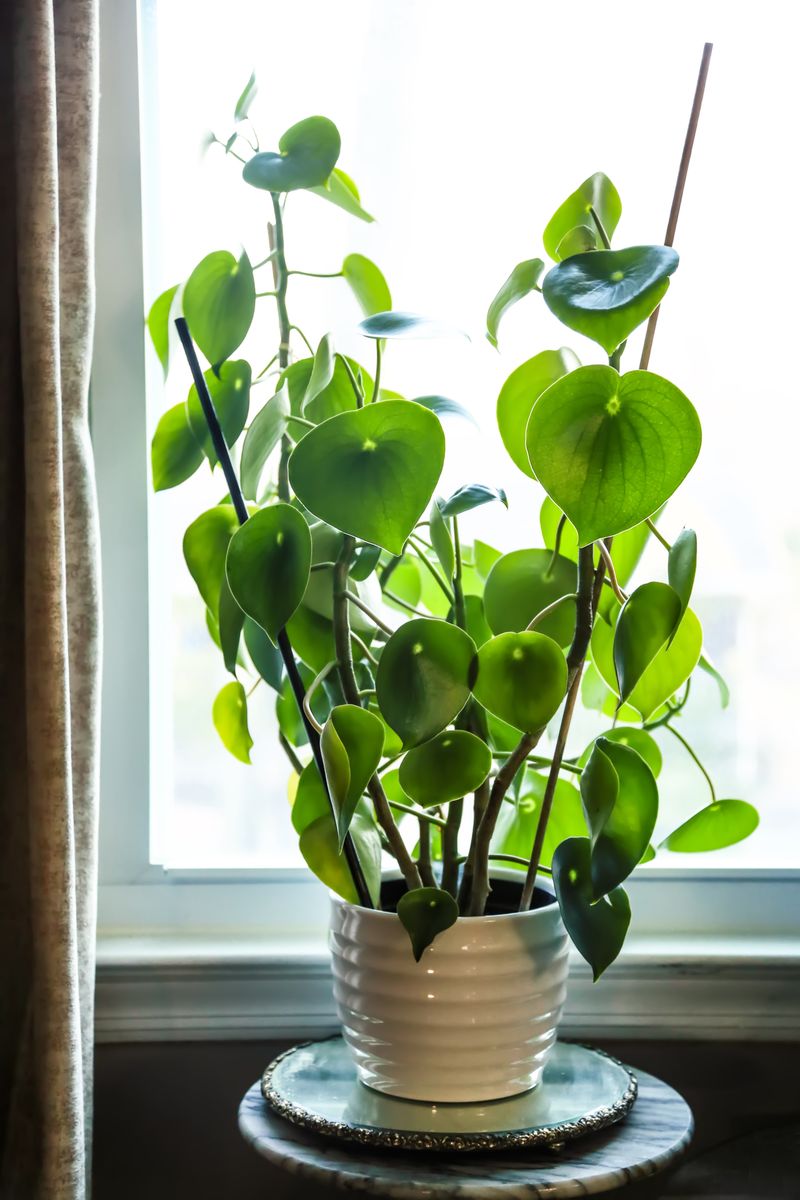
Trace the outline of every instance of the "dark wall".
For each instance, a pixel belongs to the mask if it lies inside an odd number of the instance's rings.
[[[290,1179],[251,1151],[238,1135],[236,1116],[240,1098],[284,1044],[228,1042],[107,1045],[98,1046],[96,1068],[94,1200],[243,1200],[323,1197],[332,1193]],[[603,1047],[624,1061],[664,1078],[685,1095],[695,1112],[697,1131],[687,1164],[669,1178],[635,1192],[637,1196],[713,1197],[717,1200],[796,1200],[800,1195],[800,1045],[739,1045],[732,1043],[603,1042]]]

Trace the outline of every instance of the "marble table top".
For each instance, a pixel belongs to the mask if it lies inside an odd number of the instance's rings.
[[[457,1196],[461,1200],[526,1200],[537,1197],[559,1198],[602,1193],[662,1171],[679,1157],[692,1137],[693,1123],[690,1109],[681,1096],[657,1078],[638,1071],[639,1097],[625,1121],[603,1132],[571,1143],[560,1154],[531,1150],[464,1155],[426,1152],[408,1153],[341,1143],[306,1131],[283,1120],[267,1108],[258,1081],[246,1094],[238,1111],[241,1134],[259,1154],[294,1175],[344,1189],[404,1200]]]

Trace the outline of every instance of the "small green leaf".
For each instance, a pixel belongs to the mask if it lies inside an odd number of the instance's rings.
[[[295,794],[291,807],[291,820],[295,831],[299,834],[316,820],[321,817],[330,815],[330,805],[326,791],[315,762],[311,760],[303,769],[299,777]]]
[[[515,550],[498,558],[485,579],[484,602],[487,622],[495,634],[524,631],[534,617],[546,607],[565,595],[575,593],[577,585],[577,571],[575,563],[548,550]],[[575,626],[575,605],[564,604],[537,626],[537,632],[545,634],[563,646],[570,644]]]
[[[560,243],[576,226],[583,225],[595,229],[595,246],[598,250],[604,245],[589,211],[594,208],[609,238],[613,236],[622,211],[621,201],[614,185],[605,174],[598,172],[583,182],[559,208],[549,222],[543,234],[545,250],[551,258],[558,260]]]
[[[455,551],[448,521],[443,517],[439,502],[434,500],[429,513],[429,532],[432,545],[447,581],[452,580],[455,569]]]
[[[475,568],[480,578],[486,580],[494,564],[501,556],[501,552],[488,544],[477,538],[473,544],[473,551],[475,563]]]
[[[656,580],[642,585],[633,592],[622,608],[615,629],[613,651],[619,694],[622,701],[627,701],[642,676],[665,644],[673,638],[682,617],[682,606],[680,598],[672,587]]]
[[[688,607],[695,579],[697,556],[697,535],[692,529],[683,529],[673,544],[668,556],[668,581],[680,599],[680,616],[682,617]]]
[[[696,813],[664,839],[660,846],[674,852],[685,853],[709,852],[727,847],[741,841],[750,835],[759,825],[759,816],[757,810],[747,802],[736,799],[723,799],[711,803]]]
[[[336,655],[332,622],[302,603],[297,609],[287,623],[286,630],[296,655],[316,673],[323,669],[328,663],[335,661]],[[315,572],[311,577],[313,581],[318,573]]]
[[[247,254],[243,252],[238,261],[228,251],[219,251],[206,256],[194,269],[185,286],[183,297],[183,309],[192,337],[213,367],[228,359],[243,341],[251,325],[255,309],[255,286],[252,268]]]
[[[635,750],[644,760],[647,764],[655,778],[659,776],[663,763],[661,751],[655,739],[644,730],[635,727],[618,725],[606,731],[601,735],[603,739],[617,743]],[[579,765],[585,766],[595,745],[594,740],[586,749],[580,758]]]
[[[320,423],[341,412],[354,410],[357,406],[355,394],[341,356],[336,354],[332,380],[306,408],[305,417],[316,423]],[[291,364],[278,378],[278,388],[287,388],[291,412],[295,415],[301,415],[307,387],[313,370],[314,359],[309,357]],[[371,394],[372,384],[371,376],[354,359],[346,358],[355,377],[361,375],[367,395]],[[291,431],[293,437],[298,440],[305,436],[304,427],[292,422]]]
[[[375,219],[361,206],[359,192],[354,180],[340,168],[335,167],[324,184],[312,187],[307,190],[341,208],[350,214],[370,224]]]
[[[241,483],[244,496],[254,502],[257,498],[261,475],[268,458],[286,430],[289,411],[289,400],[288,389],[283,385],[270,399],[253,419],[248,430],[243,444],[241,458]]]
[[[280,691],[283,673],[283,661],[280,652],[259,625],[249,617],[245,616],[243,629],[245,646],[257,672],[275,691]]]
[[[441,322],[413,313],[401,311],[387,311],[370,315],[357,326],[364,336],[376,339],[425,339],[450,336],[468,337],[463,331]]]
[[[251,764],[250,751],[254,743],[249,731],[247,717],[247,701],[244,687],[239,681],[232,681],[222,688],[215,699],[212,712],[214,725],[226,749],[238,760],[247,764]]]
[[[253,71],[237,101],[234,112],[234,120],[237,122],[245,120],[249,113],[250,108],[258,93],[258,85],[255,71]]]
[[[439,934],[456,923],[459,916],[459,910],[457,902],[449,892],[433,887],[422,887],[405,893],[400,899],[397,906],[397,915],[409,935],[415,960],[419,962],[424,952]]]
[[[340,849],[343,844],[358,803],[370,779],[379,765],[384,745],[384,731],[382,723],[375,715],[356,705],[347,704],[334,707],[323,728],[321,739],[321,748],[328,784],[335,809]]]
[[[352,253],[345,258],[342,265],[342,272],[365,316],[369,317],[377,313],[381,313],[392,308],[392,299],[390,290],[382,273],[375,263],[361,254]]]
[[[430,739],[447,727],[469,700],[470,673],[476,650],[473,640],[458,627],[435,619],[419,618],[408,621],[390,637],[382,651],[376,677],[377,701],[384,718],[402,739],[405,748],[409,749]]]
[[[325,334],[321,340],[314,357],[312,371],[306,389],[302,407],[304,414],[309,405],[328,387],[333,378],[335,359],[332,334]]]
[[[151,458],[154,490],[158,492],[174,487],[191,477],[203,461],[203,452],[189,425],[185,403],[180,403],[167,411],[160,419],[153,437],[151,449]]]
[[[526,295],[535,290],[539,290],[539,281],[544,271],[545,263],[540,259],[522,261],[516,265],[495,296],[487,312],[487,339],[496,348],[500,321],[510,307]]]
[[[444,459],[444,436],[437,417],[418,405],[401,400],[371,404],[359,410],[340,413],[309,432],[297,445],[289,461],[290,480],[296,494],[309,511],[336,528],[399,555],[428,503],[439,478]]]
[[[497,403],[497,421],[502,440],[509,455],[517,467],[531,478],[535,477],[528,456],[525,437],[527,424],[533,408],[540,396],[557,380],[580,365],[576,356],[567,348],[554,351],[543,351],[516,368],[506,380],[501,389]]]
[[[553,880],[563,920],[569,935],[578,950],[591,967],[595,982],[616,958],[621,950],[630,922],[630,905],[626,892],[620,887],[595,902],[593,895],[591,872],[591,848],[589,839],[574,837],[562,842],[553,856]]]
[[[555,256],[559,260],[564,260],[574,255],[593,251],[598,249],[598,232],[594,229],[585,224],[574,227],[566,233],[558,245]]]
[[[476,699],[492,713],[518,729],[533,732],[543,728],[556,712],[565,695],[567,683],[567,668],[563,652],[555,641],[537,632],[503,633],[491,639],[478,651],[477,676],[473,688]]]
[[[646,852],[658,813],[658,791],[653,775],[644,759],[630,747],[600,737],[596,743],[580,781],[584,809],[591,836],[591,874],[594,897],[608,894],[628,877]]]
[[[544,300],[553,313],[567,326],[600,344],[610,356],[657,306],[667,291],[670,276],[678,267],[678,255],[672,248],[663,246],[640,246],[617,251],[603,250],[574,255],[552,268],[545,278],[542,288]]]
[[[653,514],[674,492],[694,464],[701,445],[701,429],[696,411],[682,392],[667,380],[646,371],[632,371],[620,377],[611,367],[597,365],[579,368],[553,384],[536,404],[527,426],[526,438],[532,469],[550,496],[577,529],[581,545],[628,530]]]
[[[166,376],[169,363],[169,319],[171,307],[179,285],[175,285],[159,295],[150,308],[147,318],[147,326],[153,346]]]
[[[730,702],[730,690],[726,681],[722,675],[713,664],[706,654],[702,653],[697,666],[716,681],[719,690],[721,706],[723,709],[727,708]]]
[[[515,804],[503,804],[496,826],[491,848],[495,852],[529,859],[540,817],[547,781],[547,777],[532,770],[524,773],[520,796]],[[549,819],[547,824],[540,861],[543,866],[550,866],[555,849],[565,838],[576,836],[585,837],[587,833],[580,794],[576,788],[562,778],[557,783]],[[517,744],[520,735],[514,730],[511,749]]]
[[[204,512],[189,525],[183,539],[183,553],[188,568],[207,607],[211,612],[215,621],[219,623],[219,603],[222,585],[225,578],[225,559],[231,538],[239,527],[238,519],[232,505],[222,504]]]
[[[481,484],[472,484],[462,486],[447,499],[440,504],[441,513],[445,517],[451,517],[460,515],[475,508],[497,500],[507,508],[508,502],[505,491],[500,488],[496,488]]]
[[[279,142],[279,152],[261,152],[254,155],[243,167],[243,178],[248,184],[261,189],[277,193],[307,188],[317,188],[326,183],[337,162],[340,151],[340,135],[333,122],[323,116],[312,116],[297,123],[284,133]]]
[[[288,504],[281,503],[259,510],[234,534],[227,552],[226,570],[228,582],[235,599],[244,612],[259,624],[273,641],[300,604],[308,582],[311,562],[311,536],[306,521],[300,512]]]
[[[353,904],[359,904],[359,897],[344,855],[339,849],[336,825],[332,815],[329,811],[319,817],[304,828],[300,835],[299,848],[306,863],[311,870],[327,887],[347,901]],[[374,821],[357,813],[351,824],[350,832],[373,904],[380,905],[381,866],[381,842]]]
[[[358,581],[366,580],[373,572],[379,563],[381,548],[375,545],[363,545],[357,552],[349,571],[351,580]]]
[[[430,410],[440,416],[452,415],[460,417],[468,421],[477,429],[478,425],[474,417],[467,408],[458,402],[439,395],[428,395],[414,398],[414,402]]]
[[[629,697],[629,704],[646,720],[672,696],[693,672],[698,663],[702,645],[702,629],[698,619],[692,610],[688,609],[679,625],[672,642],[662,648],[647,668]],[[595,622],[591,645],[593,662],[609,687],[616,691],[617,685],[613,659],[613,631],[603,619]]]
[[[245,617],[235,600],[225,579],[224,578],[221,588],[219,604],[219,627],[220,647],[222,651],[225,667],[231,674],[235,675],[241,634]]]
[[[492,765],[491,751],[485,742],[471,733],[461,730],[446,730],[424,744],[408,752],[399,767],[399,781],[406,794],[419,804],[428,807],[458,799],[476,790],[486,780]]]
[[[228,360],[221,365],[218,376],[213,370],[205,371],[204,376],[227,446],[232,447],[240,435],[246,423],[249,409],[251,380],[251,367],[245,360]],[[192,384],[186,401],[188,421],[196,440],[212,467],[218,462],[217,457],[196,387]]]

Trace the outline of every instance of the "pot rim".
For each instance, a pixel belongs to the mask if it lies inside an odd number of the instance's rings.
[[[536,889],[546,892],[551,898],[551,902],[542,907],[521,912],[483,914],[479,916],[459,915],[455,924],[465,921],[471,922],[482,921],[503,922],[535,918],[543,914],[551,913],[554,905],[558,907],[554,887],[548,878],[537,878]],[[397,912],[389,912],[379,909],[369,909],[361,905],[347,900],[329,889],[331,902],[341,907],[357,911],[370,918],[376,919],[399,920]],[[511,867],[499,867],[490,869],[490,878],[512,882],[521,880],[521,872]],[[403,873],[397,868],[389,868],[381,872],[381,881],[401,879]]]

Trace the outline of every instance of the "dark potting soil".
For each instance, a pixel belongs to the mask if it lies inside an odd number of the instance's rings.
[[[492,880],[492,889],[486,906],[485,915],[500,915],[517,912],[525,873],[521,872],[520,882],[502,879]],[[383,911],[394,912],[400,899],[408,889],[403,879],[384,880],[381,890],[381,907]],[[534,891],[531,908],[536,909],[544,907],[555,902],[552,893],[538,887]]]

